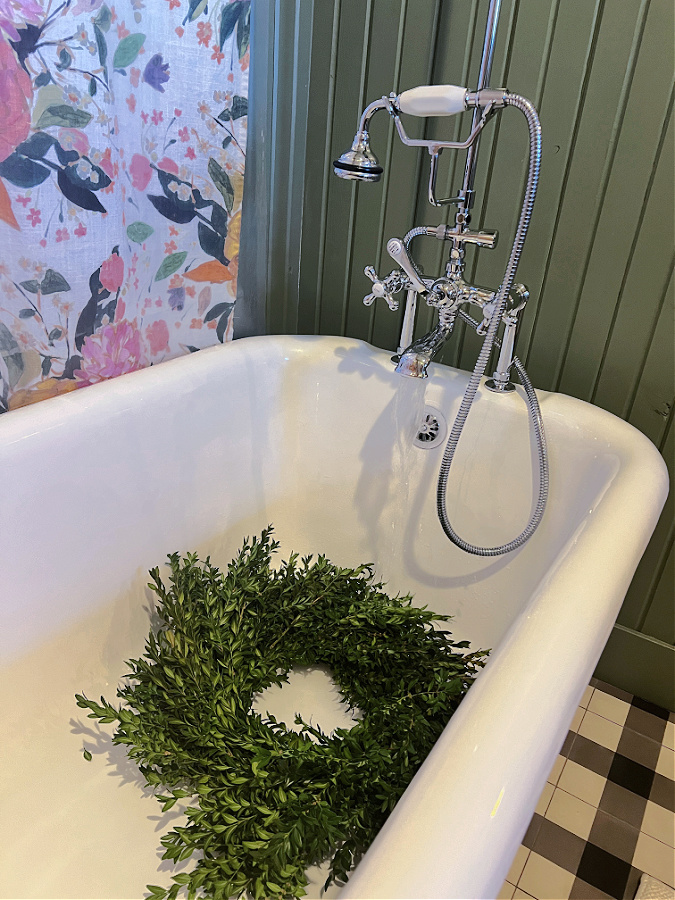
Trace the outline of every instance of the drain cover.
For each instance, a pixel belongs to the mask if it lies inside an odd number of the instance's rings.
[[[422,420],[420,423],[417,434],[413,442],[417,446],[426,449],[438,446],[444,441],[447,433],[447,424],[445,418],[441,412],[432,406],[427,405],[424,410]]]

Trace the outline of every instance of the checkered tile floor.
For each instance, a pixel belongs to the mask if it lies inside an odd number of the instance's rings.
[[[593,678],[586,692],[539,802],[537,809],[498,899],[535,898],[539,900],[605,900],[627,900],[634,897],[643,872],[675,888],[675,715]]]

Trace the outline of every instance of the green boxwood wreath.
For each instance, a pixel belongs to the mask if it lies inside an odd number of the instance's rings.
[[[150,572],[158,602],[159,629],[149,634],[143,658],[130,661],[129,682],[116,692],[124,702],[120,708],[76,694],[77,704],[103,723],[117,723],[113,743],[125,744],[149,785],[162,786],[165,792],[156,796],[166,811],[183,798],[190,798],[186,826],[177,826],[161,839],[165,858],[180,862],[199,850],[194,871],[175,875],[170,889],[148,885],[151,897],[174,899],[182,889],[189,898],[208,897],[218,900],[247,894],[256,898],[303,897],[308,865],[332,858],[329,881],[344,882],[383,824],[484,663],[485,652],[462,653],[470,644],[451,641],[449,633],[432,625],[450,618],[411,606],[411,596],[389,598],[375,581],[371,565],[340,569],[324,557],[299,559],[295,553],[275,571],[270,559],[279,546],[270,527],[244,545],[225,573],[192,555],[170,554],[170,587],[163,585],[158,568]],[[339,729],[332,737],[300,721],[300,734],[271,718],[264,720],[250,708],[255,694],[283,681],[294,666],[327,665],[350,708],[358,708],[364,715],[351,729]]]

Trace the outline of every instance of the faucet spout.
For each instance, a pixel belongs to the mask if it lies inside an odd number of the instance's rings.
[[[428,378],[428,365],[438,354],[451,336],[456,316],[453,313],[447,316],[441,316],[438,325],[432,331],[415,341],[398,356],[391,358],[397,363],[395,371],[402,375],[411,377]]]

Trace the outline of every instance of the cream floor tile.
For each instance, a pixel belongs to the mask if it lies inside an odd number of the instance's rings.
[[[560,867],[536,853],[532,852],[528,859],[520,879],[518,887],[539,900],[560,900],[568,897],[575,877],[572,873],[566,871]]]
[[[662,743],[671,750],[675,750],[675,722],[670,721],[666,723],[666,728],[664,736]]]
[[[675,848],[675,814],[655,803],[648,801],[646,807],[644,817],[640,829],[641,831],[667,845],[672,848]],[[670,852],[675,856],[675,851]]]
[[[579,705],[585,709],[587,709],[590,701],[595,689],[590,685],[588,685],[585,690]]]
[[[675,855],[672,848],[650,836],[641,832],[639,836],[632,864],[637,868],[649,874],[662,881],[671,887],[675,887]]]
[[[589,709],[583,718],[578,733],[582,736],[612,750],[617,749],[622,732],[622,727],[614,722],[595,713]]]
[[[505,881],[497,896],[496,900],[512,900],[513,895],[515,890],[515,886]]]
[[[530,852],[525,846],[521,845],[516,853],[510,869],[506,877],[506,881],[517,885],[528,857]]]
[[[527,894],[521,888],[516,888],[515,892],[513,896],[513,900],[536,900],[536,898],[533,898],[531,894]]]
[[[566,761],[566,758],[560,755],[559,754],[556,760],[548,777],[547,781],[553,785],[557,784],[557,783]]]
[[[555,786],[552,784],[547,782],[543,790],[536,807],[535,812],[540,815],[544,816],[555,790]]]
[[[556,787],[544,817],[585,840],[588,839],[597,811],[595,807]]]
[[[570,725],[568,729],[574,732],[578,732],[582,721],[584,716],[586,712],[586,709],[580,706],[579,706],[575,712],[574,716]]]
[[[656,768],[656,771],[668,778],[675,781],[675,752],[667,747],[662,745]]]
[[[619,725],[623,726],[625,722],[630,708],[630,704],[624,701],[596,689],[593,694],[588,707],[589,711],[593,712]]]
[[[606,779],[568,759],[558,781],[557,787],[594,806],[598,807],[606,783]]]

